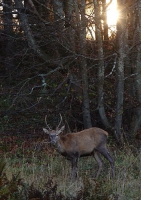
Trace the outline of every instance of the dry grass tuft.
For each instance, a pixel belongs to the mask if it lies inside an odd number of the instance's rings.
[[[53,155],[46,155],[42,153],[40,155],[33,151],[32,156],[26,157],[24,154],[19,157],[15,155],[11,157],[5,154],[6,170],[6,174],[9,179],[11,179],[13,174],[16,174],[20,172],[20,176],[25,184],[33,185],[36,190],[41,192],[43,196],[47,195],[51,195],[55,200],[55,196],[60,195],[57,199],[71,199],[78,200],[76,199],[95,200],[140,200],[141,194],[141,153],[137,152],[134,154],[130,149],[126,149],[121,151],[114,151],[116,173],[116,177],[111,180],[110,177],[110,167],[108,162],[104,160],[104,168],[102,174],[98,180],[94,180],[93,177],[95,171],[97,167],[96,163],[92,157],[80,158],[78,168],[79,166],[79,177],[76,181],[72,183],[70,179],[71,166],[69,162],[61,156],[55,152]]]

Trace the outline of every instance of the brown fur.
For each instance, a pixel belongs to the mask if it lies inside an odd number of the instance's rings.
[[[96,177],[98,177],[100,172],[102,168],[102,162],[97,152],[101,153],[106,159],[110,162],[112,170],[112,174],[114,177],[114,162],[107,149],[107,141],[108,133],[105,131],[99,128],[95,127],[84,130],[79,132],[66,134],[67,135],[60,135],[58,134],[64,130],[64,126],[59,130],[48,131],[47,129],[44,129],[44,132],[48,133],[50,136],[51,142],[54,142],[57,147],[57,149],[61,154],[65,156],[70,160],[71,160],[72,166],[72,180],[74,180],[74,176],[76,175],[77,169],[77,162],[79,157],[84,156],[90,155],[94,155],[95,158],[99,166],[99,168]]]
[[[76,151],[74,152],[78,152],[79,156],[83,156],[83,154],[91,154],[101,142],[105,141],[108,135],[109,134],[105,131],[101,129],[97,128],[94,127],[94,128],[87,129],[79,132],[74,133],[70,133],[64,136],[60,136],[60,137],[58,141],[60,147],[61,145],[61,149],[57,149],[61,152],[60,153],[66,152],[69,153]]]

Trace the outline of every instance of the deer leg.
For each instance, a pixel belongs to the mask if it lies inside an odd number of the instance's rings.
[[[94,151],[94,157],[96,161],[98,164],[98,169],[96,173],[95,178],[97,179],[102,169],[103,164],[99,155],[98,156],[98,152]]]
[[[75,177],[76,179],[77,173],[77,167],[78,157],[73,156],[71,161],[72,165],[72,171],[71,176],[71,180],[74,181]]]
[[[114,161],[110,154],[109,153],[107,149],[108,148],[98,148],[97,150],[108,160],[111,166],[111,170],[112,178],[115,176],[114,165]]]

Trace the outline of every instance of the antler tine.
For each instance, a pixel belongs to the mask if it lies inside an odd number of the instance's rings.
[[[45,117],[45,122],[46,126],[50,131],[51,129],[47,123],[46,118],[47,120],[47,114]]]
[[[60,113],[60,121],[57,127],[57,129],[58,129],[62,121],[62,117]]]

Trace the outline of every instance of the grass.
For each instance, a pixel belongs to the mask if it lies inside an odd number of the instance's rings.
[[[130,148],[126,148],[122,151],[116,150],[113,154],[115,161],[116,176],[114,179],[110,179],[110,167],[108,162],[104,158],[104,167],[103,171],[98,180],[93,179],[94,172],[96,171],[97,166],[94,159],[91,157],[80,158],[78,163],[79,173],[79,177],[74,183],[70,182],[70,178],[71,168],[70,162],[65,159],[62,156],[55,152],[52,154],[47,154],[43,151],[32,150],[30,154],[26,155],[25,151],[13,155],[5,154],[4,156],[6,164],[6,168],[5,169],[8,179],[11,179],[14,174],[20,173],[20,178],[21,176],[23,182],[28,185],[32,185],[39,191],[43,194],[54,189],[55,194],[61,194],[62,198],[70,199],[99,200],[141,200],[141,153],[137,152],[132,152]]]

